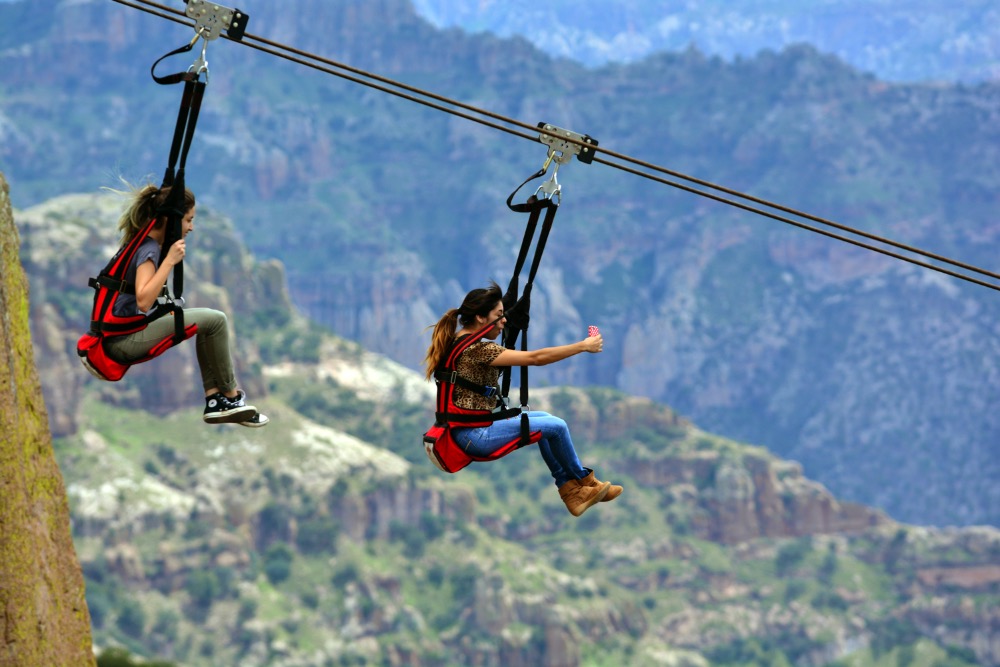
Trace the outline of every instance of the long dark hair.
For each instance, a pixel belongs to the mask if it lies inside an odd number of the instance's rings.
[[[439,321],[433,326],[432,341],[425,358],[426,372],[426,378],[430,379],[452,343],[459,324],[465,327],[475,323],[475,318],[479,316],[486,317],[502,298],[501,288],[495,282],[491,281],[488,287],[471,290],[465,297],[460,307],[451,309],[445,313]]]

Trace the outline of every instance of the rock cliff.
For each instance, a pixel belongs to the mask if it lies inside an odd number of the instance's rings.
[[[69,507],[61,473],[56,463],[47,424],[46,409],[34,363],[28,317],[28,285],[19,260],[18,234],[14,225],[7,181],[0,173],[0,369],[0,563],[0,667],[77,667],[94,664],[83,576],[71,538]]]

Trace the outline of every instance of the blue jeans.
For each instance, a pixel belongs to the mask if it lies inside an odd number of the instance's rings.
[[[556,487],[561,486],[572,479],[581,479],[587,476],[590,471],[582,466],[577,456],[566,421],[543,411],[528,411],[530,431],[542,431],[542,437],[538,444],[539,450],[555,481]],[[452,434],[456,442],[470,455],[481,457],[489,456],[520,434],[520,416],[494,422],[491,426],[476,428],[452,428]]]

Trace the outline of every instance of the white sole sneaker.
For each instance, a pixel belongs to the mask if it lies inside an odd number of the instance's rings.
[[[220,394],[213,396],[208,399],[205,411],[203,415],[203,421],[210,424],[233,423],[238,423],[249,418],[257,412],[255,406],[244,404],[242,392],[234,401]]]
[[[268,424],[270,420],[267,416],[258,412],[246,420],[238,422],[239,425],[251,428],[259,428]]]

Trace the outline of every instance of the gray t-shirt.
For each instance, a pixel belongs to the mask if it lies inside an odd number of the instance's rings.
[[[138,266],[146,261],[153,260],[154,266],[158,264],[160,253],[160,244],[154,239],[146,238],[140,245],[126,273],[126,280],[134,285]],[[120,317],[127,317],[145,313],[139,313],[135,294],[119,294],[114,304],[113,314]],[[150,313],[156,309],[157,304],[155,303],[147,313]]]

